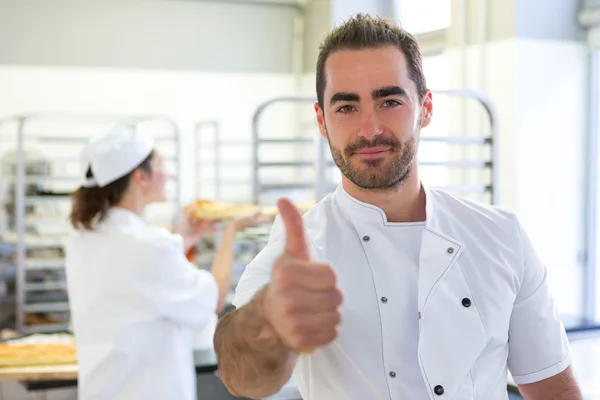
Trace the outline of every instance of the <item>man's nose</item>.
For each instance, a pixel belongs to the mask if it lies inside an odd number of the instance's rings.
[[[376,112],[370,110],[368,111],[363,111],[361,118],[361,122],[359,136],[365,137],[367,139],[371,139],[383,133],[383,128],[380,122]]]

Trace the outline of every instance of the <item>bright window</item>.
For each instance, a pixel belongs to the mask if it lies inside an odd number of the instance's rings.
[[[596,300],[596,304],[595,308],[596,312],[596,320],[600,322],[600,215],[600,207],[598,207],[598,203],[600,200],[600,193],[597,194],[596,206],[595,237],[596,239],[595,250],[593,253],[595,257],[596,286],[595,294]],[[596,179],[600,181],[600,163],[598,163],[597,168],[596,175]],[[597,182],[597,186],[600,186],[600,182]],[[592,253],[588,248],[588,254]]]
[[[595,269],[596,282],[595,283],[595,317],[596,321],[600,321],[600,203],[600,125],[598,121],[600,121],[600,104],[596,103],[599,105],[595,119],[596,131],[590,133],[595,136],[590,140],[593,147],[592,156],[590,162],[592,170],[589,176],[591,180],[590,190],[595,199],[589,199],[591,206],[595,209],[591,210],[592,215],[587,217],[595,218],[589,227],[592,238],[595,238],[595,244],[589,243],[588,245],[592,247],[587,249],[588,253],[588,257],[592,257],[590,265]],[[600,93],[600,72],[598,70],[594,79],[596,82],[596,90]],[[600,60],[600,52],[596,52],[595,58]],[[596,63],[595,67],[600,69],[600,65]],[[600,100],[600,94],[595,95]]]
[[[413,34],[418,34],[437,30],[444,29],[450,26],[451,18],[451,0],[395,0],[395,18],[401,22],[403,28]]]
[[[423,56],[423,69],[427,82],[427,86],[431,89],[436,90],[449,89],[449,74],[450,66],[448,56],[444,54],[435,54],[437,55]]]

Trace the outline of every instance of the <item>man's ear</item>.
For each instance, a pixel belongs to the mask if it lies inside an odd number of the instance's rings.
[[[424,98],[421,109],[421,128],[427,127],[430,124],[433,110],[432,95],[431,91],[428,90]]]
[[[319,129],[322,137],[326,139],[328,138],[325,122],[324,111],[320,106],[318,102],[315,102],[314,107],[318,124]]]

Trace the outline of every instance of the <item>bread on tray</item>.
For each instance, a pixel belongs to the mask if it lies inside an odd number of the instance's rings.
[[[236,218],[244,216],[248,216],[259,212],[260,210],[259,206],[253,205],[243,205],[231,203],[208,200],[198,200],[186,206],[186,211],[191,212],[194,217],[204,220],[223,220]]]
[[[69,364],[73,364],[77,363],[77,353],[74,338],[70,335],[63,334],[49,335],[36,334],[23,338],[9,341],[4,343],[0,343],[0,367],[31,366],[46,365]]]
[[[198,200],[186,206],[186,211],[191,212],[194,217],[204,220],[224,220],[237,218],[252,215],[258,213],[265,216],[276,216],[279,212],[276,205],[265,206],[253,205],[247,205],[209,200]],[[314,206],[314,202],[305,202],[301,203],[295,203],[301,212],[305,212],[309,209]]]

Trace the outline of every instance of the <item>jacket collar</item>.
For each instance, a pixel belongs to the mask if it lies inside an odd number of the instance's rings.
[[[133,212],[123,208],[117,207],[111,207],[108,212],[105,222],[112,226],[124,226],[130,229],[139,230],[147,228],[146,222],[139,216]]]
[[[341,206],[344,213],[354,222],[388,225],[392,225],[393,223],[388,222],[385,212],[379,207],[359,200],[350,195],[340,184],[334,194],[335,197]],[[435,209],[435,200],[430,189],[422,183],[421,184],[425,192],[426,200],[426,214],[425,227],[432,231],[439,231],[439,226],[436,220]]]

